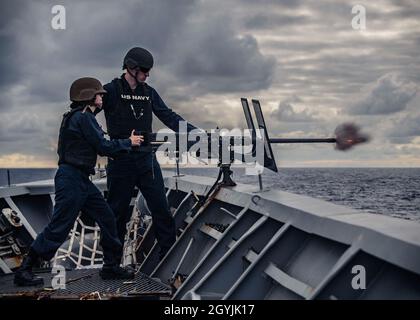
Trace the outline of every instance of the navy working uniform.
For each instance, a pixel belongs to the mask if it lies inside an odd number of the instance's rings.
[[[134,188],[137,186],[143,195],[152,214],[154,230],[160,249],[160,258],[164,255],[174,243],[176,238],[175,224],[169,209],[164,186],[161,170],[150,145],[143,143],[140,147],[134,148],[127,154],[115,156],[108,159],[107,174],[108,196],[107,200],[117,218],[117,226],[119,239],[123,243],[126,231],[126,225],[130,218],[129,206]],[[147,138],[148,133],[152,133],[152,121],[153,113],[168,127],[177,132],[179,131],[179,122],[185,120],[166,106],[156,90],[145,83],[139,83],[133,91],[124,76],[117,78],[104,86],[107,93],[104,97],[103,109],[104,109],[108,133],[111,139],[124,139],[130,136],[131,130],[136,130]],[[187,124],[188,132],[197,128],[192,125]]]
[[[99,224],[101,231],[101,244],[104,254],[104,265],[118,265],[117,257],[122,246],[117,234],[115,219],[111,210],[98,189],[89,179],[89,175],[93,174],[98,154],[102,156],[116,154],[120,152],[127,152],[132,148],[130,139],[108,141],[104,138],[104,134],[96,120],[94,115],[88,107],[76,107],[64,115],[60,131],[58,148],[59,158],[59,167],[55,177],[55,204],[52,218],[46,228],[41,232],[33,243],[31,250],[45,260],[50,260],[67,237],[80,211],[92,217]]]

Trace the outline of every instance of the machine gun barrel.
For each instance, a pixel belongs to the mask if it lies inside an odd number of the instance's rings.
[[[270,143],[275,143],[279,144],[284,143],[336,143],[338,139],[334,138],[272,138],[268,141],[270,141]]]
[[[334,138],[270,138],[268,142],[276,144],[291,143],[336,143],[338,139]],[[150,142],[156,144],[161,144],[167,142],[164,140],[159,140],[157,139],[157,135],[156,133],[152,133],[151,135],[150,133]],[[231,136],[230,139],[230,143],[233,144],[235,140],[237,142],[242,140],[242,144],[246,143],[245,142],[246,137],[242,136]],[[174,133],[178,139],[180,135],[188,135],[185,133]],[[209,137],[209,143],[211,140],[209,135]],[[249,137],[247,137],[248,139],[249,141]]]

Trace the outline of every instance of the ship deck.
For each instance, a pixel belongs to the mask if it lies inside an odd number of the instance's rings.
[[[171,288],[168,286],[140,272],[138,272],[133,280],[102,280],[99,275],[100,268],[88,268],[90,269],[67,270],[66,273],[67,279],[65,289],[53,289],[51,285],[54,275],[50,269],[38,270],[36,274],[44,279],[44,286],[32,287],[19,287],[14,285],[13,280],[14,274],[7,274],[0,276],[0,298],[44,299],[74,299],[78,300],[89,299],[103,300],[114,299],[162,299],[171,297]]]
[[[420,299],[420,223],[352,209],[309,197],[273,189],[261,191],[254,185],[238,184],[234,187],[223,187],[210,194],[206,202],[201,202],[211,190],[215,179],[189,175],[174,177],[172,172],[163,171],[168,200],[175,222],[177,233],[177,241],[162,260],[158,261],[158,249],[150,224],[136,247],[136,261],[139,271],[134,282],[115,281],[102,281],[98,275],[98,270],[86,269],[67,271],[68,284],[65,290],[52,290],[48,288],[14,288],[12,274],[15,260],[0,258],[0,267],[6,274],[0,277],[0,296],[64,298],[75,299],[119,299],[142,298],[185,300],[194,299],[308,299]],[[7,210],[13,210],[21,220],[25,237],[20,232],[19,237],[29,243],[48,221],[53,203],[54,183],[50,180],[17,185],[7,188],[0,188],[0,205]],[[106,179],[94,180],[99,189],[106,194]],[[354,277],[363,275],[363,288],[354,287]],[[51,283],[51,272],[44,272],[45,284]],[[135,211],[137,196],[133,195],[132,206]]]

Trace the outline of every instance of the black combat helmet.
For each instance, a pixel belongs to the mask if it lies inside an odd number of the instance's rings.
[[[130,49],[127,53],[124,58],[123,65],[123,69],[126,69],[128,67],[132,69],[138,67],[150,70],[153,66],[153,62],[154,62],[152,54],[147,50],[143,48],[137,47],[135,47]]]
[[[73,82],[70,88],[70,100],[74,102],[78,102],[89,101],[95,98],[95,94],[105,94],[106,92],[102,86],[101,82],[95,78],[87,77],[77,79]]]

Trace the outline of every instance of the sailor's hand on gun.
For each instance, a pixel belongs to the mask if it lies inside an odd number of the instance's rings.
[[[129,138],[131,141],[131,145],[134,146],[140,146],[140,144],[144,141],[144,137],[141,135],[136,135],[135,130],[133,129]]]

